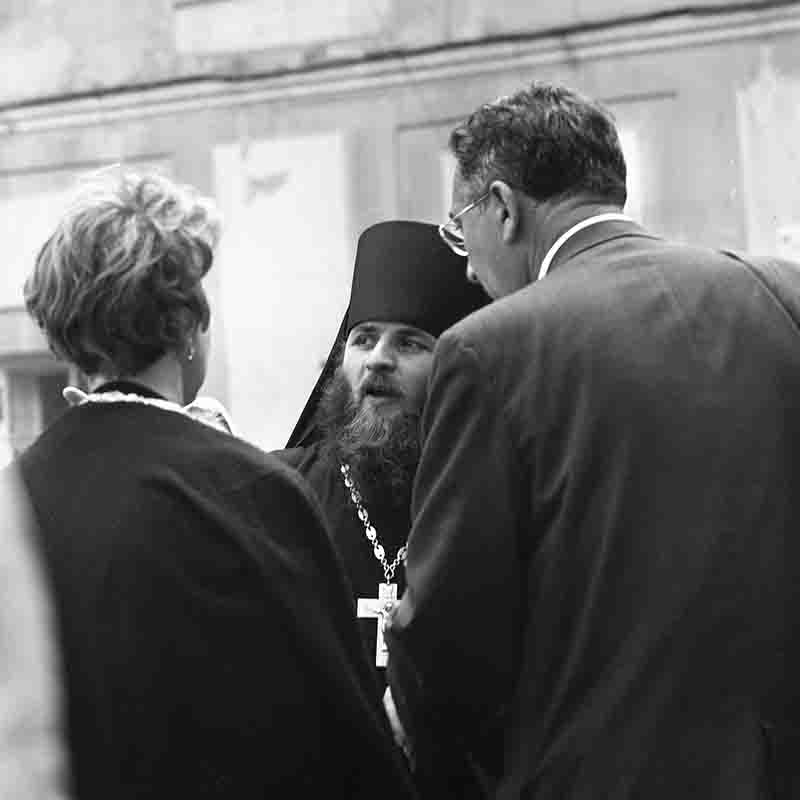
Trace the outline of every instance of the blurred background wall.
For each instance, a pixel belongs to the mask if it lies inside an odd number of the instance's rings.
[[[209,280],[214,313],[212,363],[205,390],[227,404],[245,437],[266,448],[282,446],[312,387],[345,309],[357,236],[364,227],[389,217],[440,221],[447,211],[452,165],[446,153],[447,133],[475,106],[537,78],[558,79],[605,101],[617,115],[630,172],[629,213],[666,236],[710,246],[800,256],[800,2],[680,2],[637,0],[169,0],[4,0],[0,9],[0,244],[4,255],[0,278],[0,461],[24,446],[64,407],[59,391],[72,377],[56,362],[22,308],[21,285],[78,175],[113,162],[157,168],[216,197],[226,221],[223,243]]]

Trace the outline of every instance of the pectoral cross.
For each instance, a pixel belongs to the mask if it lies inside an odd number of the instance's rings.
[[[386,667],[388,662],[388,648],[385,641],[384,632],[388,614],[397,601],[397,583],[379,583],[378,598],[357,598],[357,617],[362,618],[374,618],[377,622],[376,655],[375,666]]]

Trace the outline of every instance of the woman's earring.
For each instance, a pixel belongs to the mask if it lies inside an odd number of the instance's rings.
[[[194,344],[190,343],[188,348],[187,351],[187,360],[191,362],[193,360],[195,353]]]

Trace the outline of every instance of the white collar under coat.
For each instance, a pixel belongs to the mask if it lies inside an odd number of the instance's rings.
[[[574,235],[580,231],[588,227],[602,222],[611,221],[634,221],[629,217],[623,213],[615,212],[609,212],[591,216],[582,220],[571,227],[560,236],[558,238],[548,250],[539,268],[537,279],[541,279],[546,276],[556,255],[563,245]]]

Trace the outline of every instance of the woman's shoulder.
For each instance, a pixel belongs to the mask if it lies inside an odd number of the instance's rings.
[[[233,476],[238,474],[242,480],[246,479],[294,484],[297,483],[297,474],[291,461],[281,457],[280,451],[268,452],[254,444],[239,437],[213,429],[202,430],[201,437],[204,441],[203,447],[207,448],[204,459],[213,462],[219,470],[228,469]]]

